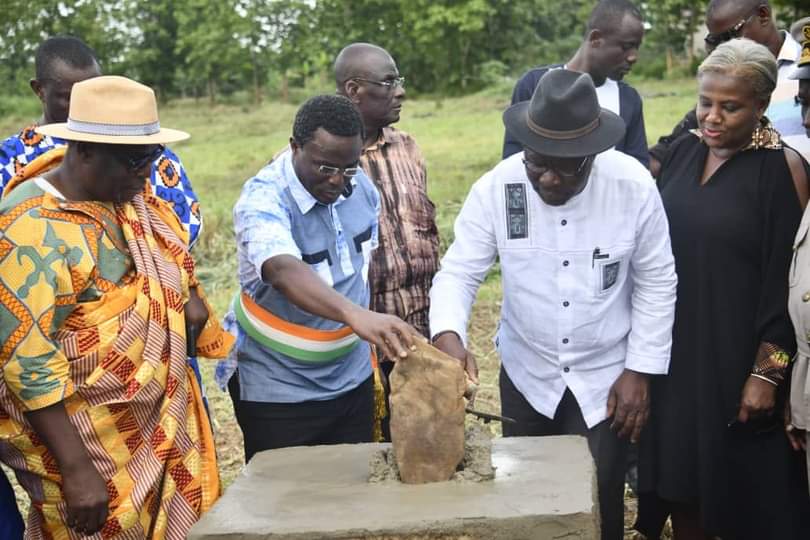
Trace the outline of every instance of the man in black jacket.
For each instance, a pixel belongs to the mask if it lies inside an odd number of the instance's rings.
[[[530,100],[540,79],[548,70],[560,67],[589,74],[596,87],[600,106],[620,115],[626,125],[626,135],[616,144],[616,149],[632,156],[647,167],[649,162],[641,99],[637,91],[622,80],[636,62],[644,33],[641,14],[637,7],[626,0],[601,0],[592,11],[588,21],[584,40],[574,56],[566,63],[535,68],[524,74],[515,86],[512,97],[512,104]],[[507,130],[505,134],[503,159],[522,150],[521,145]]]

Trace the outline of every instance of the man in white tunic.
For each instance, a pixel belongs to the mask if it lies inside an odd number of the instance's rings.
[[[633,158],[610,148],[625,134],[622,118],[599,106],[591,76],[559,68],[544,74],[531,100],[513,105],[503,115],[505,126],[521,143],[524,150],[505,159],[475,183],[455,223],[455,240],[446,253],[431,290],[430,329],[436,346],[465,363],[473,360],[465,347],[468,320],[478,288],[496,259],[500,258],[503,287],[503,305],[496,343],[501,357],[500,388],[503,415],[517,419],[517,424],[503,424],[504,436],[584,435],[596,462],[603,539],[617,540],[623,537],[623,487],[628,442],[637,440],[649,412],[649,376],[668,373],[676,288],[676,277],[665,212],[654,182],[647,169]]]

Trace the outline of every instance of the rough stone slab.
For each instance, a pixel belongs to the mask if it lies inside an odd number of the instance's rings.
[[[427,343],[415,340],[414,347],[403,361],[396,362],[390,377],[390,435],[401,481],[408,484],[420,484],[450,480],[465,455],[465,393],[467,381],[463,368],[458,361]]]
[[[497,469],[495,481],[475,484],[448,482],[414,485],[390,483],[367,484],[369,456],[375,451],[388,445],[375,444],[299,447],[267,451],[256,455],[243,473],[188,535],[191,540],[233,540],[276,539],[295,540],[334,539],[393,540],[455,540],[592,539],[598,537],[598,525],[594,466],[584,438],[572,436],[500,438],[493,441],[493,461]]]

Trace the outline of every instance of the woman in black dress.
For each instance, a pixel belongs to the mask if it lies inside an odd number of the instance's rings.
[[[668,218],[679,283],[670,374],[652,383],[651,419],[641,447],[639,529],[652,539],[661,534],[659,516],[671,513],[676,539],[810,539],[808,494],[802,483],[802,460],[789,447],[780,415],[786,387],[784,379],[796,343],[787,310],[787,279],[793,240],[807,196],[806,182],[798,183],[791,170],[804,170],[801,156],[782,145],[778,134],[763,115],[777,79],[777,64],[768,49],[749,40],[738,39],[719,46],[699,67],[698,130],[677,140],[663,164],[659,183]]]

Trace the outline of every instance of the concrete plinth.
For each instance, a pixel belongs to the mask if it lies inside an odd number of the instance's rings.
[[[479,483],[446,482],[418,485],[394,483],[367,484],[369,459],[372,453],[386,445],[370,444],[287,448],[258,454],[215,506],[189,533],[191,540],[237,539],[242,540],[265,539],[305,540],[319,539],[408,540],[456,540],[591,539],[599,537],[594,468],[584,437],[564,436],[538,438],[526,437],[497,439],[493,441],[493,461],[497,469],[495,481]]]

